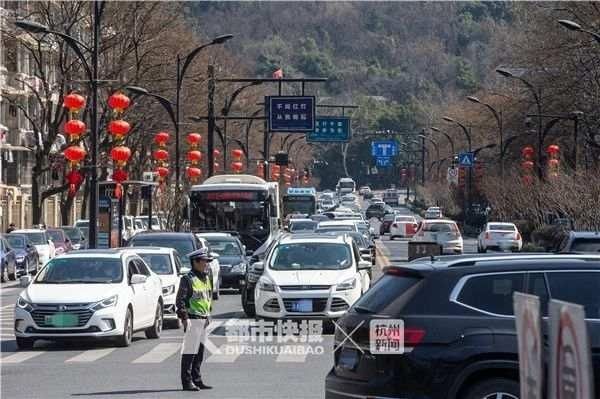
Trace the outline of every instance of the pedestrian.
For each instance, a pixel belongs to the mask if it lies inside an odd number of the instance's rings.
[[[191,271],[182,277],[177,295],[176,302],[177,315],[181,319],[184,330],[184,337],[181,360],[181,380],[184,391],[197,391],[203,389],[213,389],[203,383],[200,373],[200,369],[203,358],[206,329],[210,321],[210,313],[212,309],[212,282],[208,272],[209,264],[213,259],[206,247],[188,254],[192,267]]]
[[[11,233],[11,232],[16,230],[16,228],[15,224],[11,222],[9,225],[8,229],[6,231],[7,234]]]

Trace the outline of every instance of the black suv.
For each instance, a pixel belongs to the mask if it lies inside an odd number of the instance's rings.
[[[414,399],[458,399],[519,398],[519,371],[517,342],[513,312],[513,292],[528,292],[540,297],[543,315],[547,316],[547,304],[550,299],[559,299],[584,305],[592,348],[595,386],[600,386],[600,277],[600,255],[487,255],[468,255],[416,260],[402,267],[387,267],[384,274],[338,323],[347,335],[357,328],[350,336],[359,349],[338,330],[335,335],[334,366],[326,378],[326,398],[348,398],[387,397]],[[369,349],[369,324],[371,320],[388,318],[404,320],[405,350],[403,354],[373,354]],[[543,322],[544,336],[548,334],[547,318]]]
[[[569,253],[600,253],[600,232],[578,231],[570,231],[563,239],[558,248],[558,252]]]

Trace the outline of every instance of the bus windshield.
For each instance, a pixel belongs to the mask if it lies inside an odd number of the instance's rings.
[[[283,199],[283,212],[284,216],[295,213],[300,214],[311,215],[316,213],[316,200],[314,196],[308,196],[310,195],[303,196],[297,195],[299,196],[285,196]]]
[[[218,231],[223,232],[230,231],[239,233],[241,241],[249,249],[255,250],[261,246],[267,239],[270,233],[270,217],[269,212],[270,208],[266,192],[256,191],[201,191],[190,193],[190,226],[192,231]]]

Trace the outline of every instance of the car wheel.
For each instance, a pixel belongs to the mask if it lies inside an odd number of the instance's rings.
[[[29,338],[20,337],[16,337],[16,345],[19,350],[23,350],[32,349],[34,345],[35,341],[33,339]]]
[[[15,264],[15,268],[11,274],[10,272],[9,274],[8,269],[6,265],[5,269],[4,269],[7,274],[8,280],[9,280],[13,281],[17,279],[18,276],[17,275],[16,265]],[[3,276],[2,276],[3,278],[5,277]]]
[[[242,300],[242,306],[246,316],[251,318],[255,316],[256,312],[255,311],[255,306],[249,303],[247,297],[248,294],[246,289],[243,289],[242,292],[241,296]]]
[[[519,399],[520,391],[518,382],[516,381],[503,378],[493,378],[478,383],[470,389],[467,392],[465,399]]]
[[[217,279],[217,282],[216,289],[213,289],[212,298],[214,300],[218,300],[220,297],[220,279]]]
[[[145,334],[148,339],[158,339],[162,331],[163,323],[163,310],[162,303],[158,302],[156,310],[155,317],[153,325],[145,330]]]
[[[124,331],[122,335],[118,337],[117,341],[117,345],[121,347],[129,347],[132,341],[133,329],[133,319],[130,308],[128,309],[126,315],[124,325]]]

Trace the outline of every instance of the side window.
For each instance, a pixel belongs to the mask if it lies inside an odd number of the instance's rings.
[[[600,287],[600,272],[548,272],[547,275],[551,298],[583,305],[585,309],[586,317],[593,319],[600,319],[600,297],[598,294],[598,287]]]
[[[139,274],[139,272],[135,263],[133,260],[129,260],[128,263],[128,281],[130,281],[133,274]]]
[[[531,273],[528,278],[527,291],[529,294],[537,296],[540,298],[540,309],[542,316],[548,316],[548,308],[549,294],[544,273]]]
[[[514,314],[513,309],[513,293],[516,291],[523,292],[525,275],[524,273],[512,273],[510,274],[496,274],[477,276],[469,278],[456,298],[458,302],[475,308],[484,311],[496,314],[509,316]]]
[[[175,251],[173,255],[175,270],[176,268],[176,272],[178,275],[181,271],[182,265],[177,252]]]
[[[353,240],[352,245],[352,249],[355,260],[355,262],[358,266],[358,264],[361,260],[360,252],[356,243]]]
[[[149,276],[151,274],[148,268],[144,262],[140,260],[135,260],[138,270],[142,275]]]

